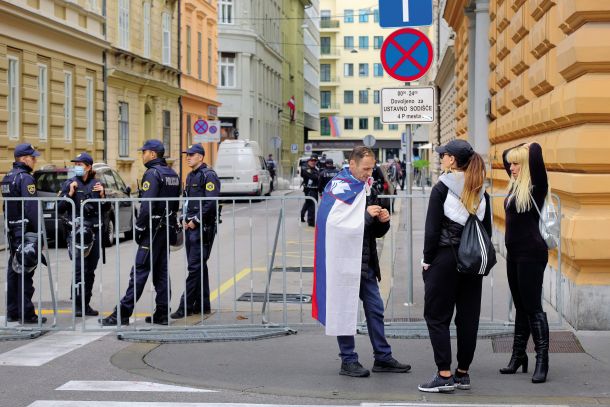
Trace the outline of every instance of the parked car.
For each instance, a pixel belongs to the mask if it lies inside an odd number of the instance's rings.
[[[56,197],[61,190],[62,184],[68,179],[74,176],[72,168],[65,168],[48,165],[33,173],[39,197],[51,196]],[[131,193],[130,187],[126,185],[118,173],[105,163],[96,163],[92,165],[97,178],[105,189],[106,198],[129,198]],[[47,235],[50,243],[54,243],[57,224],[57,234],[60,244],[66,241],[66,233],[63,222],[59,219],[56,223],[56,210],[54,201],[44,201],[43,206],[43,213]],[[109,247],[113,245],[116,237],[115,204],[103,203],[102,208],[102,241],[105,247]],[[132,208],[133,202],[125,201],[118,204],[120,229],[118,233],[123,233],[126,239],[133,239],[132,225],[134,212]]]
[[[254,141],[244,140],[225,140],[220,144],[214,168],[221,182],[221,195],[238,195],[242,194],[262,196],[263,195],[269,195],[271,190],[271,177],[265,160],[261,154],[258,143]]]

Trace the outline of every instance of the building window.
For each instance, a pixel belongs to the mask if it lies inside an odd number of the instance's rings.
[[[20,78],[19,61],[17,58],[9,56],[8,61],[8,137],[14,139],[19,138],[20,126],[20,96],[19,92],[20,88]]]
[[[368,104],[368,97],[369,93],[368,90],[360,90],[359,93],[359,103],[362,104]]]
[[[202,62],[203,64],[202,57],[202,50],[203,44],[202,33],[198,31],[197,36],[197,61],[198,79],[202,80]]]
[[[38,125],[38,134],[40,140],[47,140],[48,136],[48,70],[47,65],[39,64],[38,67],[38,90],[39,94],[38,103],[38,110],[39,114]]]
[[[124,49],[129,50],[130,34],[129,29],[130,11],[129,13],[130,0],[119,0],[118,5],[118,39],[119,47]]]
[[[95,110],[94,103],[95,105],[94,90],[94,79],[91,77],[86,77],[86,117],[87,121],[86,128],[86,139],[88,143],[93,143],[94,139],[95,123]]]
[[[374,99],[373,103],[375,104],[379,104],[380,102],[380,91],[378,90],[374,90]]]
[[[165,65],[171,65],[171,15],[167,12],[163,12],[162,15],[162,63]]]
[[[320,13],[320,17],[322,21],[327,21],[331,19],[331,10],[321,10]]]
[[[344,48],[350,50],[354,48],[354,37],[352,36],[344,36]]]
[[[235,54],[231,53],[221,53],[220,57],[219,82],[219,86],[225,88],[234,88],[236,85],[236,81],[235,77],[236,73]]]
[[[398,124],[389,124],[389,130],[395,131],[398,130]]]
[[[331,92],[329,91],[321,91],[320,94],[320,104],[322,109],[326,109],[330,108],[331,100]]]
[[[330,127],[329,118],[327,117],[322,117],[320,120],[320,131],[322,136],[330,136]]]
[[[374,15],[374,22],[378,23],[379,21],[379,9],[375,9],[373,13]]]
[[[144,57],[150,58],[151,50],[151,3],[146,1],[143,5],[143,39]]]
[[[360,23],[364,23],[368,22],[369,18],[369,14],[368,9],[360,9],[359,12],[359,21]]]
[[[89,10],[93,11],[97,13],[98,11],[97,0],[89,0]]]
[[[344,129],[347,130],[353,130],[353,118],[344,118]]]
[[[64,82],[64,139],[69,142],[72,141],[73,123],[73,81],[72,72],[64,71]]]
[[[374,36],[374,49],[381,49],[381,48],[383,44],[383,36]]]
[[[368,63],[360,63],[359,66],[359,76],[362,77],[368,77],[369,75],[369,67]]]
[[[219,0],[219,17],[220,23],[225,24],[233,24],[233,0]]]
[[[345,63],[344,66],[344,76],[347,77],[353,77],[354,75],[354,65],[351,63]]]
[[[359,39],[359,48],[365,50],[369,48],[369,37],[367,36],[360,36]]]
[[[330,54],[331,44],[331,38],[329,37],[321,37],[320,40],[321,54],[326,55]]]
[[[367,130],[368,128],[368,118],[359,118],[359,129],[362,130]]]
[[[348,9],[344,10],[344,22],[347,23],[353,23],[354,21],[354,10],[352,9]]]
[[[186,28],[186,73],[190,75],[191,73],[191,54],[192,50],[191,45],[191,27],[187,25]]]
[[[162,139],[165,149],[165,157],[169,157],[171,154],[171,112],[167,110],[163,110],[163,140]]]
[[[118,124],[119,130],[119,157],[129,157],[129,108],[128,103],[123,102],[119,102],[119,120]]]
[[[323,82],[330,82],[331,76],[330,74],[331,70],[330,64],[321,64],[320,67],[320,81]]]
[[[381,122],[380,117],[374,117],[374,130],[383,130],[383,124]]]
[[[353,104],[354,102],[354,100],[353,91],[349,90],[345,90],[344,93],[344,103],[347,104]]]
[[[212,41],[209,37],[208,40],[208,55],[207,53],[208,63],[207,69],[208,73],[208,83],[212,84],[212,51],[213,53],[212,45]]]
[[[374,63],[374,76],[377,77],[383,77],[383,67],[381,63]]]

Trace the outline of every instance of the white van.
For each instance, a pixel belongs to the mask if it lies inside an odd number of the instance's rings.
[[[261,154],[258,143],[254,141],[244,140],[225,140],[220,144],[214,169],[220,179],[221,185],[221,195],[233,195],[244,194],[261,196],[270,194],[271,188],[271,178],[265,161]]]

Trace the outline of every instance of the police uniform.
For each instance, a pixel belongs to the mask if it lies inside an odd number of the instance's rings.
[[[326,186],[340,171],[335,167],[332,159],[326,159],[326,167],[320,173],[319,180],[318,191],[321,195]]]
[[[169,299],[168,262],[167,252],[168,248],[166,218],[166,208],[171,213],[176,214],[179,206],[179,201],[171,201],[167,204],[162,201],[155,202],[145,201],[141,204],[135,227],[135,234],[136,242],[139,246],[135,257],[135,267],[132,267],[128,289],[120,302],[121,306],[121,324],[127,325],[132,314],[136,301],[140,298],[149,275],[151,271],[156,294],[155,302],[156,308],[152,317],[146,317],[146,322],[152,322],[160,324],[167,324],[167,315]],[[157,158],[145,163],[147,169],[143,176],[139,196],[141,198],[177,198],[180,194],[180,180],[175,171],[168,166],[164,158]],[[165,153],[163,143],[157,140],[149,140],[138,150]],[[116,308],[110,316],[101,320],[102,325],[116,325],[118,316]],[[148,227],[152,219],[152,230]]]
[[[274,186],[274,182],[276,175],[276,164],[271,155],[270,154],[266,162],[268,171],[269,171],[271,179],[271,186],[270,190],[272,193]]]
[[[186,315],[199,314],[203,306],[203,312],[207,314],[211,312],[209,281],[207,262],[210,255],[216,231],[217,205],[219,201],[213,200],[201,200],[197,198],[212,197],[218,197],[220,193],[220,182],[215,172],[204,163],[189,173],[185,184],[184,195],[187,199],[183,209],[183,219],[185,223],[193,222],[196,226],[194,229],[190,228],[185,229],[185,244],[188,262],[188,275],[186,281],[186,288],[180,300],[177,311],[170,316],[175,319],[182,318]],[[205,155],[205,150],[199,143],[189,147],[185,153]],[[203,296],[201,292],[203,287]]]
[[[95,316],[99,313],[90,307],[90,302],[92,295],[92,290],[95,278],[95,270],[98,264],[100,255],[99,210],[101,204],[95,203],[87,203],[83,209],[83,224],[91,230],[93,237],[93,243],[90,252],[84,259],[84,287],[81,287],[81,250],[75,250],[75,274],[74,279],[76,298],[75,296],[76,312],[76,316],[82,316],[81,301],[81,294],[84,290],[85,308],[85,314],[89,316]],[[86,181],[80,176],[75,176],[65,181],[60,192],[60,196],[69,198],[73,200],[75,205],[75,217],[81,217],[81,207],[86,199],[100,199],[101,195],[99,191],[93,191],[94,186],[100,182],[95,177],[95,173],[91,170],[89,173]],[[86,153],[82,153],[70,162],[81,162],[90,166],[94,163],[92,157]],[[59,208],[71,217],[71,208],[65,201],[60,203]],[[77,186],[72,197],[69,196],[71,182],[76,182]],[[76,244],[79,245],[81,237],[79,233],[75,236]]]
[[[319,170],[315,167],[311,168],[308,164],[302,168],[301,173],[303,180],[304,192],[306,197],[312,197],[317,203],[318,196]],[[301,210],[301,219],[302,223],[307,212],[307,222],[309,226],[315,226],[315,216],[316,204],[309,199],[306,199]],[[312,156],[308,161],[316,160],[316,158]]]
[[[33,281],[34,272],[17,273],[13,268],[12,261],[17,249],[24,238],[25,233],[30,232],[39,234],[39,224],[38,201],[4,201],[4,212],[6,216],[10,254],[7,269],[7,318],[8,322],[21,321],[28,323],[39,323],[32,300],[34,292]],[[33,198],[37,197],[35,181],[31,173],[34,170],[23,162],[17,161],[13,163],[13,167],[3,179],[1,185],[3,198]],[[26,156],[39,157],[40,153],[34,149],[31,144],[20,144],[15,147],[14,154],[15,158]],[[42,323],[47,320],[43,316]]]

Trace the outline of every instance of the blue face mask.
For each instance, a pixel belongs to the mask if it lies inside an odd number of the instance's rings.
[[[79,166],[76,166],[75,165],[74,170],[75,175],[80,177],[84,176],[85,172],[85,170],[83,167]]]

